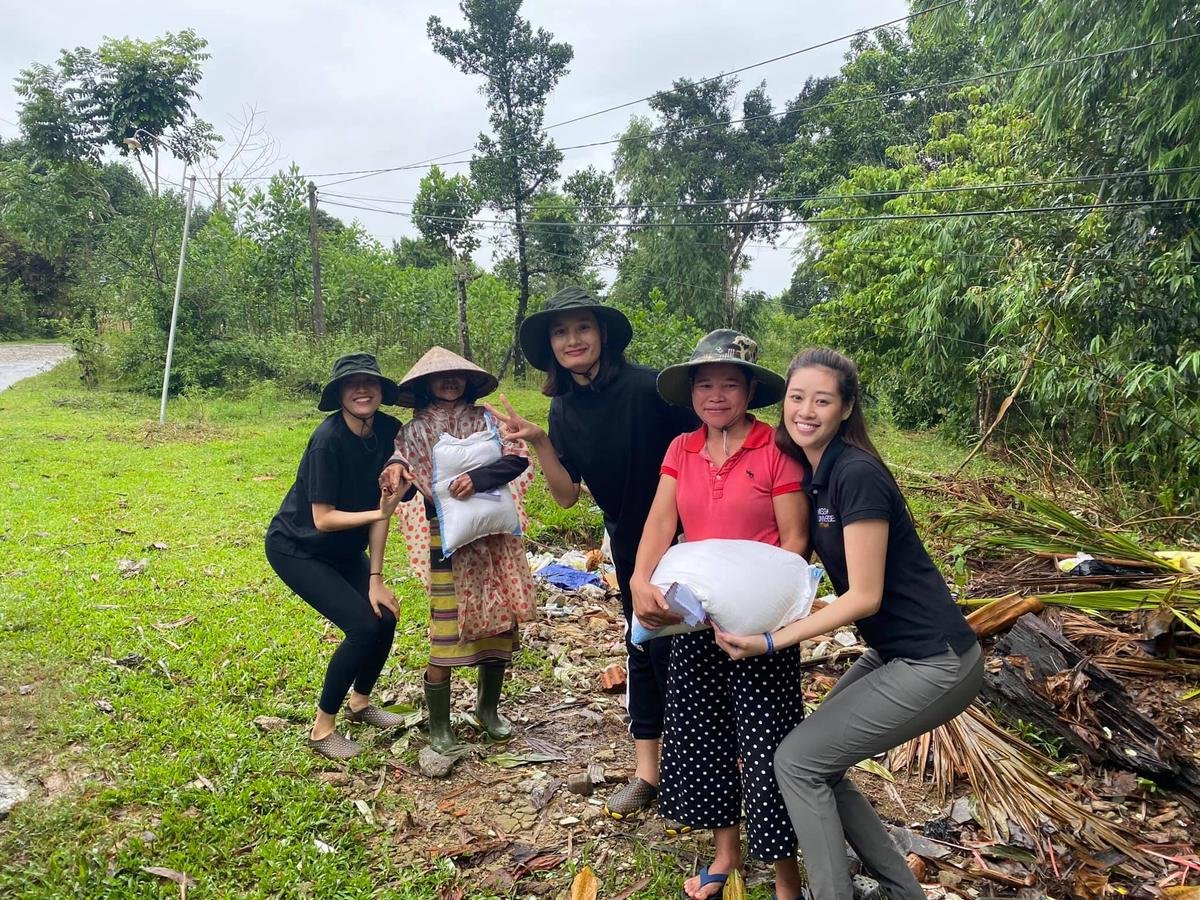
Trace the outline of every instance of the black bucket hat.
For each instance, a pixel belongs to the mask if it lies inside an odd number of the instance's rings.
[[[753,409],[772,405],[780,401],[786,392],[786,381],[779,374],[757,363],[758,343],[745,335],[732,329],[717,329],[702,338],[687,361],[664,368],[657,377],[657,388],[661,397],[673,405],[691,408],[691,382],[695,367],[706,364],[732,364],[746,369],[752,379],[757,381],[754,393],[749,399],[748,408]]]
[[[348,376],[361,374],[375,376],[380,380],[382,389],[382,404],[394,405],[397,401],[399,390],[396,382],[382,375],[375,356],[368,353],[355,353],[342,356],[334,363],[330,379],[322,389],[318,410],[328,412],[337,411],[341,405],[339,391],[340,381]]]
[[[606,331],[606,344],[612,352],[619,353],[627,347],[632,338],[632,327],[625,315],[614,307],[603,305],[585,289],[577,286],[569,286],[560,290],[547,300],[542,310],[527,317],[522,323],[519,334],[520,344],[525,357],[536,369],[548,371],[554,358],[549,341],[549,327],[551,318],[560,312],[582,309],[591,311]]]

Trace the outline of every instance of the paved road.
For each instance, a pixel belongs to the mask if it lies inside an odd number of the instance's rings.
[[[74,354],[68,345],[45,343],[43,344],[0,344],[0,392],[19,381],[50,369]]]

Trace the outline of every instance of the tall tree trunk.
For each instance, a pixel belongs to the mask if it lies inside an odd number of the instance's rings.
[[[455,255],[455,263],[458,303],[457,309],[460,350],[462,357],[474,362],[470,345],[468,320],[467,289],[466,261]]]
[[[733,294],[734,286],[734,275],[731,267],[728,263],[722,272],[721,279],[722,298],[726,311],[726,327],[737,329],[739,323]]]
[[[513,371],[515,376],[522,377],[525,373],[525,362],[519,340],[520,329],[526,314],[529,300],[529,275],[526,246],[526,233],[521,203],[515,204],[514,217],[517,240],[519,287],[518,305],[515,317],[513,339]]]

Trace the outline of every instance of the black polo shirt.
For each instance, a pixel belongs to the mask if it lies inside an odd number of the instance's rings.
[[[318,532],[313,522],[311,504],[328,503],[339,511],[355,512],[378,509],[380,502],[379,473],[394,451],[395,439],[402,425],[397,419],[380,412],[373,417],[374,436],[364,439],[350,430],[339,410],[325,419],[314,431],[299,464],[296,479],[267,530],[267,543],[275,550],[291,556],[343,561],[362,554],[368,545],[370,525],[333,532]]]
[[[561,462],[574,482],[584,481],[602,511],[616,563],[631,570],[642,532],[657,488],[661,464],[669,444],[678,434],[696,429],[698,422],[691,410],[674,406],[661,399],[656,388],[657,370],[627,363],[600,385],[574,385],[570,392],[552,399],[547,432]]]
[[[846,444],[837,436],[822,455],[815,475],[805,460],[807,480],[806,493],[811,503],[811,544],[823,564],[838,596],[849,590],[843,531],[844,526],[863,520],[886,520],[889,524],[882,602],[878,612],[855,623],[864,641],[886,661],[895,658],[925,658],[946,652],[948,645],[961,655],[976,642],[976,637],[952,599],[946,583],[919,538],[901,492],[881,462],[866,451]]]

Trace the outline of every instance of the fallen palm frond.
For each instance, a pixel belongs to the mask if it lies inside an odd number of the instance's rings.
[[[1107,820],[1086,807],[1067,791],[1071,789],[1054,781],[1047,773],[1059,764],[1001,728],[986,710],[974,703],[964,713],[942,726],[891,751],[888,761],[893,770],[911,770],[923,775],[928,769],[943,798],[948,798],[959,778],[965,778],[974,790],[976,820],[993,839],[1006,843],[1012,840],[1011,822],[1032,838],[1039,861],[1045,859],[1046,828],[1053,829],[1052,840],[1092,856],[1115,848],[1137,862],[1147,862],[1145,855],[1135,846],[1140,838],[1124,825]]]
[[[1137,588],[1078,592],[1038,593],[1035,597],[1048,606],[1063,606],[1078,610],[1100,613],[1117,612],[1133,612],[1167,605],[1178,608],[1194,610],[1200,608],[1200,591],[1173,586],[1165,588]],[[984,606],[1002,598],[968,598],[958,601],[963,605],[971,607]]]
[[[1121,656],[1096,656],[1091,658],[1093,662],[1109,671],[1126,675],[1135,675],[1164,677],[1181,676],[1200,677],[1200,664],[1179,661]]]
[[[978,546],[998,549],[1023,550],[1033,553],[1073,555],[1080,552],[1157,572],[1187,572],[1186,566],[1178,560],[1156,554],[1128,535],[1089,522],[1050,500],[1013,491],[1006,491],[1017,504],[1013,506],[1000,505],[985,497],[980,501],[967,503],[939,517],[939,525],[960,537],[967,535]]]
[[[1171,677],[1178,675],[1200,677],[1200,664],[1176,659],[1161,659],[1150,657],[1143,648],[1145,637],[1140,634],[1131,634],[1084,614],[1065,609],[1060,612],[1060,626],[1064,637],[1077,646],[1091,645],[1093,654],[1090,660],[1111,672],[1130,675]],[[1167,610],[1168,616],[1175,611]]]

